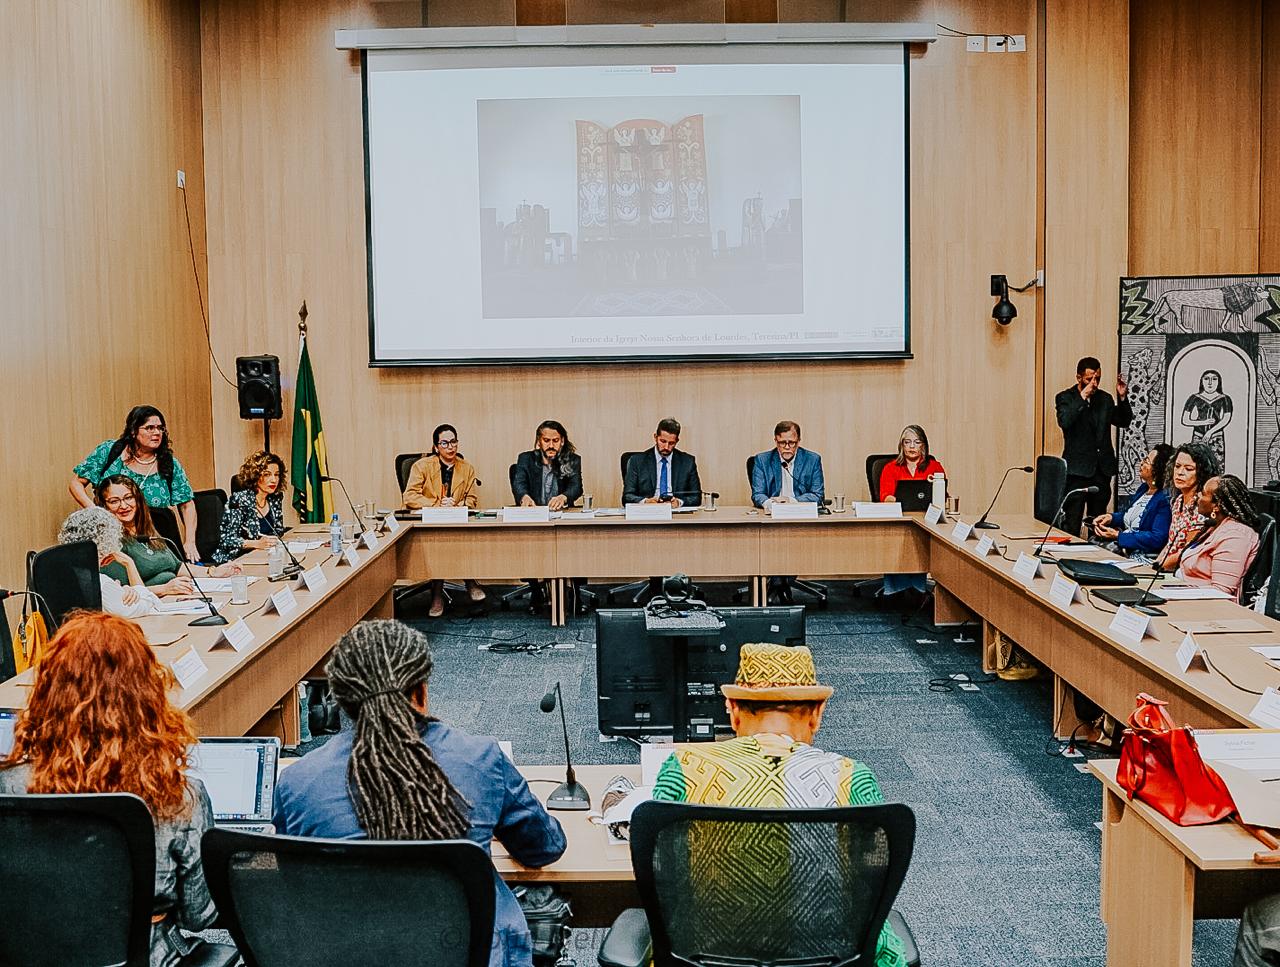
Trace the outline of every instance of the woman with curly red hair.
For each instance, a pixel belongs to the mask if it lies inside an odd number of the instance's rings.
[[[156,877],[150,967],[173,967],[200,943],[180,932],[203,930],[215,920],[216,910],[208,891],[200,859],[200,838],[213,823],[210,801],[201,781],[185,775],[190,746],[197,740],[189,717],[169,702],[165,691],[173,685],[172,674],[158,661],[138,625],[110,614],[81,612],[65,622],[43,652],[27,704],[16,721],[12,751],[0,764],[0,794],[133,792],[152,810],[156,833]]]

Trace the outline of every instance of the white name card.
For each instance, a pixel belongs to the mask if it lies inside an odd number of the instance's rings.
[[[978,541],[974,548],[974,552],[977,556],[984,557],[996,552],[994,539],[990,536],[983,536]]]
[[[1192,667],[1208,672],[1208,665],[1203,652],[1198,646],[1191,632],[1187,632],[1175,655],[1178,663],[1179,670],[1184,673],[1188,672]]]
[[[1019,557],[1013,569],[1013,575],[1024,585],[1029,587],[1034,580],[1040,576],[1040,559],[1024,552],[1019,554]]]
[[[931,504],[927,510],[925,516],[926,522],[931,525],[936,525],[945,518],[944,508],[936,504]]]
[[[192,646],[178,656],[170,663],[170,667],[177,680],[179,687],[186,689],[192,684],[208,672],[208,667]]]
[[[444,524],[468,523],[468,514],[466,506],[456,506],[454,507],[431,507],[421,508],[419,512],[421,521],[425,523]]]
[[[797,502],[771,503],[769,511],[771,517],[776,520],[816,520],[818,516],[818,504],[814,502]]]
[[[374,530],[370,529],[362,533],[360,541],[369,551],[377,551],[380,545],[380,542]]]
[[[550,508],[545,506],[508,506],[501,509],[501,517],[504,523],[546,523],[550,521]]]
[[[255,636],[243,619],[239,619],[223,628],[218,644],[225,642],[230,645],[237,652],[242,652],[253,644],[255,640]]]
[[[1052,579],[1049,595],[1050,601],[1057,606],[1066,609],[1074,603],[1083,599],[1083,594],[1078,583],[1068,578],[1059,571]]]
[[[1251,719],[1266,728],[1280,729],[1280,693],[1273,687],[1268,687],[1249,715]]]
[[[1150,617],[1121,604],[1107,629],[1114,639],[1124,644],[1135,646],[1141,643],[1143,639],[1148,637],[1152,638],[1156,637],[1150,628]]]
[[[383,520],[383,526],[388,534],[393,534],[397,532],[401,529],[401,524],[394,514],[387,514]]]
[[[625,505],[625,518],[629,521],[670,521],[672,517],[672,506],[668,503],[656,503],[652,504],[640,503],[633,503]]]
[[[962,542],[968,540],[973,534],[973,525],[962,521],[957,521],[951,533],[951,538],[956,541]]]
[[[343,550],[337,559],[335,567],[358,567],[361,562],[361,558],[357,549],[355,546],[345,546]]]
[[[300,579],[305,590],[312,592],[317,592],[325,589],[328,585],[327,577],[322,570],[320,565],[317,565],[310,569],[303,571]]]
[[[297,600],[291,587],[285,587],[270,595],[263,611],[264,614],[276,613],[282,617],[287,618],[298,609]]]
[[[855,517],[862,519],[899,519],[903,516],[901,504],[895,500],[891,502],[854,502]]]

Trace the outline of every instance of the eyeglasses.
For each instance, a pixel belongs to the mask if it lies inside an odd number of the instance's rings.
[[[902,443],[903,446],[923,446],[922,441],[912,438],[903,438]]]
[[[109,509],[114,509],[126,505],[136,505],[137,499],[132,495],[121,497],[112,497],[104,499],[104,506]]]
[[[458,445],[458,439],[441,439],[437,444],[437,446],[447,448],[456,448]]]
[[[776,440],[776,446],[783,448],[790,449],[798,447],[799,441]]]
[[[140,428],[140,432],[155,432],[164,433],[166,428],[164,424],[159,424],[155,425],[145,425]]]

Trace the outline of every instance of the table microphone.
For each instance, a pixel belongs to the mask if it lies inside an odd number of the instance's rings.
[[[1034,469],[1030,466],[1023,466],[1021,467],[1011,467],[1006,470],[989,506],[974,527],[984,529],[998,529],[1000,525],[988,520],[988,516],[999,496],[1002,490],[1004,484],[1010,473],[1016,470],[1025,473],[1033,473]]]
[[[578,783],[571,762],[569,744],[560,683],[558,680],[545,694],[540,703],[541,712],[550,713],[559,705],[566,753],[566,781],[554,789],[548,798],[547,809],[570,810],[589,810],[591,806],[590,796],[585,787]]]
[[[1099,486],[1092,485],[1087,487],[1077,488],[1067,492],[1063,498],[1051,519],[1054,523],[1058,520],[1068,499],[1075,494],[1093,494],[1099,492]],[[1034,552],[1035,557],[1044,557],[1046,543],[1054,526],[1051,522],[1039,544],[1039,549]]]
[[[282,546],[291,563],[285,566],[280,576],[276,577],[269,577],[268,580],[274,582],[288,579],[295,576],[305,570],[302,564],[295,556],[282,536],[272,534]],[[241,530],[241,536],[246,539],[257,539],[263,536],[260,532],[256,537],[251,532],[249,525],[244,524]]]
[[[1154,563],[1154,570],[1150,581],[1135,603],[1134,610],[1150,616],[1160,616],[1166,614],[1156,608],[1146,604],[1149,598],[1153,598],[1152,589],[1162,570],[1164,563],[1169,555],[1165,554]]]
[[[321,475],[320,480],[323,482],[334,482],[338,483],[344,495],[348,502],[349,507],[353,515],[357,531],[362,530],[362,524],[361,519],[342,481],[338,478],[331,476]]]
[[[187,624],[192,627],[221,626],[229,624],[229,620],[218,612],[212,599],[201,589],[196,577],[184,555],[173,541],[166,537],[157,535],[158,539],[162,541],[174,550],[192,581],[194,589],[211,612],[207,615],[198,617]]]

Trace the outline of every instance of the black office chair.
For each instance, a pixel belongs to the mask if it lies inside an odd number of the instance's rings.
[[[486,967],[494,929],[495,894],[493,865],[483,849],[471,841],[356,841],[265,835],[215,828],[204,834],[201,851],[206,878],[224,923],[241,951],[246,967],[306,964],[310,967],[349,967],[354,964],[430,964],[439,967]]]
[[[916,830],[912,809],[902,804],[813,809],[746,809],[648,801],[636,808],[630,826],[631,855],[643,911],[629,910],[619,917],[601,945],[599,962],[606,967],[639,967],[651,945],[653,965],[802,963],[822,965],[874,963],[878,937],[887,918],[905,944],[910,965],[921,963],[909,928],[891,908],[909,866]]]
[[[654,595],[652,581],[646,580],[625,584],[608,590],[605,595],[609,604],[616,604],[619,597],[630,595],[629,602],[631,606],[636,607],[641,606]],[[620,461],[620,469],[623,486],[624,496],[627,465],[631,458],[647,451],[628,451],[621,454]]]
[[[1047,526],[1056,523],[1055,516],[1066,492],[1067,463],[1062,457],[1042,455],[1036,458],[1034,485],[1034,515],[1036,519]]]
[[[880,479],[885,466],[889,463],[897,459],[897,453],[891,454],[871,454],[866,457],[865,466],[868,484],[869,500],[875,502],[879,500],[879,491]]]
[[[0,681],[6,680],[16,675],[16,660],[11,644],[13,639],[7,614],[3,602],[0,602]]]
[[[814,596],[818,603],[819,608],[826,609],[828,602],[828,588],[823,584],[816,582],[806,581],[799,578],[786,578],[786,590],[797,589]],[[753,454],[746,459],[746,475],[750,492],[752,492],[753,473],[757,455]],[[745,599],[749,592],[749,588],[741,587],[734,593],[735,600],[740,601]]]
[[[155,831],[146,803],[130,793],[0,796],[0,882],[13,902],[7,903],[0,938],[0,964],[39,967],[73,964],[111,964],[126,967],[147,967],[150,960],[151,917],[155,890]],[[201,944],[182,967],[229,967],[239,959],[235,948],[225,945]]]
[[[29,552],[27,560],[27,589],[38,595],[36,603],[44,617],[48,630],[52,634],[62,622],[67,614],[74,610],[102,611],[102,605],[98,550],[93,541],[79,541],[55,546],[37,552]]]
[[[1241,601],[1247,605],[1252,601],[1275,568],[1275,559],[1277,549],[1275,519],[1269,513],[1259,513],[1255,527],[1259,537],[1259,545],[1256,557],[1245,574],[1242,583]]]
[[[158,534],[172,542],[178,548],[178,552],[184,556],[182,535],[177,515],[172,507],[149,507],[148,511],[155,529]]]
[[[418,453],[403,453],[396,455],[394,463],[396,476],[401,494],[403,494],[408,482],[413,464],[427,455],[420,452]]]
[[[220,489],[194,491],[193,498],[197,520],[195,539],[201,561],[211,561],[219,542],[221,525],[228,499],[227,492]]]

